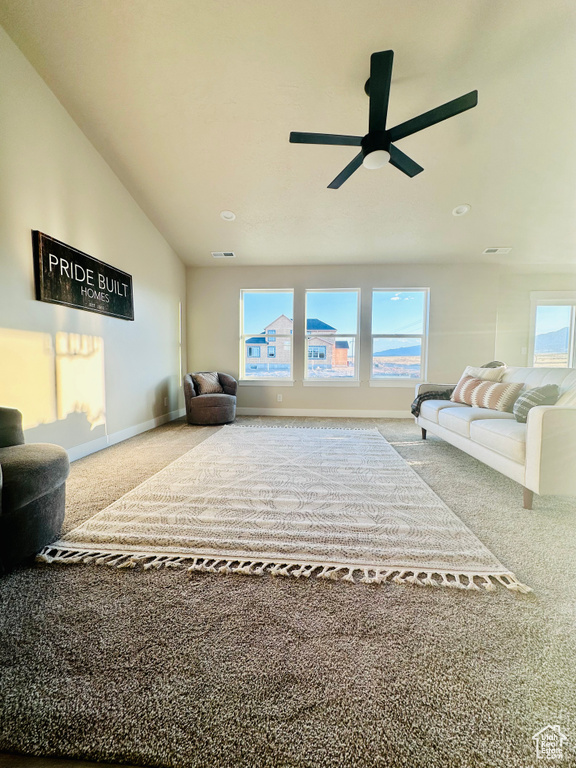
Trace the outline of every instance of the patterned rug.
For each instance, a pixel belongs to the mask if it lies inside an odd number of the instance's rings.
[[[323,578],[375,584],[387,581],[472,590],[494,590],[497,583],[518,592],[531,592],[507,570],[375,429],[366,430],[226,426],[40,553],[38,560],[45,563],[92,563],[118,567],[177,568],[223,574],[274,575]]]

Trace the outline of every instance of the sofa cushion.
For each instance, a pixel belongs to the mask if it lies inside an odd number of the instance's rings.
[[[420,415],[424,418],[438,424],[438,416],[440,411],[445,408],[456,407],[461,407],[460,404],[445,400],[431,400],[422,402],[420,409]]]
[[[530,389],[550,384],[557,384],[560,390],[561,398],[557,404],[561,404],[560,401],[565,394],[576,392],[576,368],[546,368],[508,367],[505,372],[502,379],[503,382],[519,382],[523,383],[525,389]]]
[[[65,449],[55,444],[32,443],[0,448],[0,465],[2,472],[2,501],[1,510],[2,514],[23,507],[57,488],[65,482],[69,472],[69,459]]]
[[[439,411],[438,420],[439,425],[451,430],[466,437],[470,437],[470,425],[473,421],[490,419],[511,420],[517,423],[512,414],[489,409],[465,406],[461,406],[453,408],[443,409]]]
[[[526,453],[526,424],[518,422],[514,419],[494,419],[486,420],[482,419],[473,421],[470,426],[470,436],[473,441],[506,457],[521,464],[525,463]]]
[[[191,405],[194,409],[220,407],[236,403],[236,399],[234,396],[223,393],[213,393],[215,394],[202,395],[201,397],[192,399]]]
[[[563,407],[576,407],[576,385],[570,389],[566,390],[560,397],[557,402],[556,405]]]
[[[538,387],[528,390],[520,395],[514,404],[513,409],[513,414],[517,422],[521,423],[525,423],[529,412],[533,407],[543,405],[551,405],[555,404],[559,396],[559,390],[557,385],[546,385],[542,387]]]

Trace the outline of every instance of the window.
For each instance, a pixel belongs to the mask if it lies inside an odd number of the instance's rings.
[[[293,322],[293,292],[289,290],[247,290],[241,290],[240,301],[240,317],[241,321],[240,342],[240,375],[243,380],[261,381],[292,380],[292,341],[291,337]]]
[[[305,380],[325,383],[332,381],[358,381],[358,362],[357,358],[358,338],[359,290],[307,290],[306,295],[306,357]]]
[[[373,291],[372,300],[372,360],[371,381],[381,381],[403,379],[422,380],[425,376],[427,343],[428,289],[413,289],[403,290],[378,289]]]
[[[576,292],[532,292],[531,297],[532,313],[530,350],[532,366],[557,368],[574,367],[576,363]]]

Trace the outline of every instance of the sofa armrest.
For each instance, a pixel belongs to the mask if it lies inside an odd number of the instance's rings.
[[[527,421],[525,484],[527,488],[540,494],[576,496],[576,424],[576,407],[548,406],[537,406],[529,410]]]
[[[456,386],[455,384],[442,384],[426,383],[422,383],[417,385],[416,384],[415,393],[416,396],[430,392],[437,391],[442,391],[452,387],[452,388]]]
[[[20,411],[14,408],[0,407],[0,448],[24,444],[25,442],[22,426],[22,415]]]

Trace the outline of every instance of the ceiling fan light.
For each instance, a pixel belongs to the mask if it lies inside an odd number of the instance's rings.
[[[381,168],[389,162],[390,158],[390,154],[388,151],[381,149],[377,149],[365,155],[363,159],[363,166],[368,169],[377,169]]]

